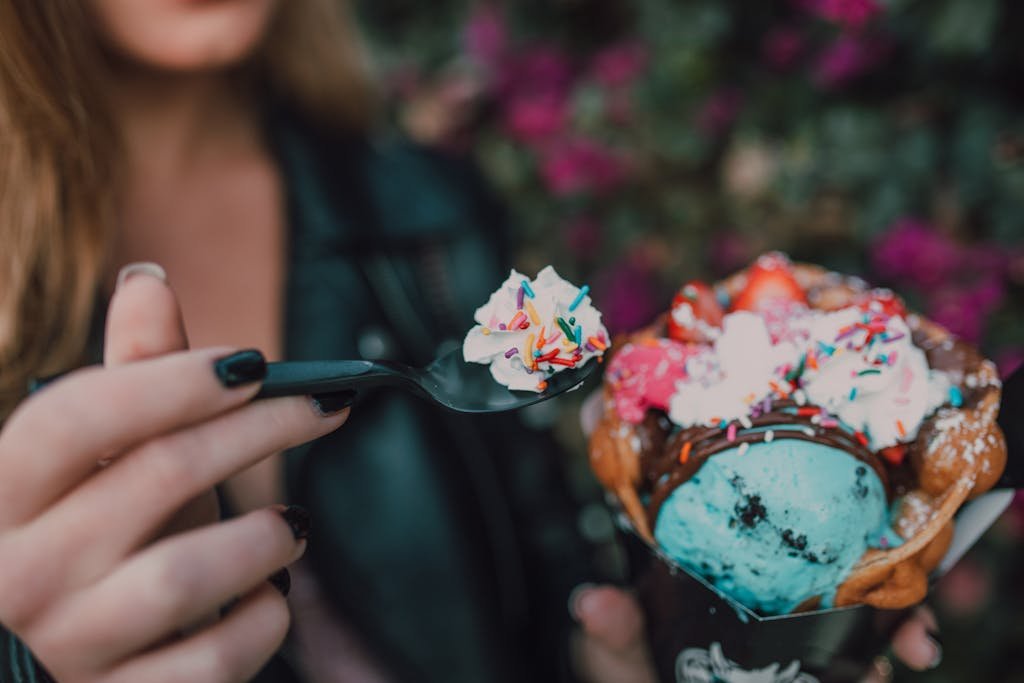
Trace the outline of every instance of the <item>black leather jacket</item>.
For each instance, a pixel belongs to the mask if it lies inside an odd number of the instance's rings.
[[[403,681],[486,682],[563,680],[568,626],[565,603],[569,589],[587,575],[586,548],[575,531],[575,514],[561,479],[561,456],[547,437],[526,427],[515,415],[470,418],[441,411],[405,394],[390,392],[362,397],[344,429],[286,456],[286,478],[290,499],[311,509],[315,530],[306,555],[328,595]],[[469,165],[397,140],[375,146],[362,139],[343,139],[314,134],[287,115],[274,115],[268,127],[287,187],[290,240],[286,302],[286,356],[291,359],[386,357],[420,365],[461,340],[475,309],[507,274],[508,255],[503,212]],[[34,682],[29,656],[15,638],[0,638],[0,681]],[[263,681],[290,677],[284,666],[265,671]]]

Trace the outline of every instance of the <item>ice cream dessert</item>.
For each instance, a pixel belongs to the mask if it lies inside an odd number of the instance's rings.
[[[588,286],[577,287],[560,277],[552,266],[547,266],[532,280],[513,269],[503,284],[475,314],[476,325],[467,334],[463,347],[464,361],[489,365],[494,380],[512,390],[543,392],[547,387],[546,378],[561,371],[582,366],[593,358],[601,358],[611,342],[601,319],[601,314],[592,304]]]
[[[605,373],[603,417],[590,442],[591,463],[598,477],[616,497],[634,529],[662,554],[753,610],[769,615],[823,607],[866,603],[880,607],[903,607],[924,598],[928,575],[944,554],[952,537],[952,516],[965,500],[992,487],[1005,465],[1005,442],[995,422],[1000,388],[993,364],[935,324],[907,312],[897,295],[813,266],[796,264],[777,253],[763,256],[749,268],[713,286],[691,281],[680,290],[669,312],[653,325],[620,341]]]

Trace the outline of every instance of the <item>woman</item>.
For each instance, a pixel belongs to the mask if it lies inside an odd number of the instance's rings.
[[[293,358],[387,356],[423,363],[460,329],[500,274],[499,212],[469,173],[451,161],[406,146],[383,152],[365,143],[370,108],[357,44],[331,0],[16,0],[0,5],[0,418],[6,418],[0,444],[0,619],[60,681],[231,681],[254,677],[279,646],[288,628],[286,566],[305,552],[308,518],[301,508],[274,506],[285,498],[311,507],[319,530],[295,582],[305,598],[296,614],[293,665],[311,681],[351,673],[351,680],[546,680],[565,642],[555,613],[568,585],[586,573],[545,441],[506,419],[467,421],[434,413],[400,395],[367,396],[352,423],[338,434],[351,395],[250,401],[262,377],[264,358]],[[624,594],[605,588],[580,591],[573,602],[584,631],[575,648],[591,680],[641,680],[647,675],[637,610]],[[78,371],[24,401],[25,381],[103,358],[103,366]],[[12,644],[3,654],[15,680],[33,680],[34,663]],[[224,502],[239,515],[219,523],[213,487],[223,482]],[[330,673],[317,668],[342,646],[346,655]],[[280,451],[320,437],[313,445],[281,459]]]

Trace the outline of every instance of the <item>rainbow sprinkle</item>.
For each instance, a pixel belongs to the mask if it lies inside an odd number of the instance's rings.
[[[540,319],[536,309],[532,302],[526,300],[525,306],[530,318],[531,322],[536,325],[540,325]]]
[[[688,441],[682,446],[678,459],[681,464],[685,464],[689,459],[690,454],[692,449],[692,443]]]
[[[737,427],[736,423],[730,423],[727,432],[727,441],[732,442],[736,440]]]
[[[545,362],[549,362],[556,358],[559,352],[558,349],[552,349],[552,350],[536,358],[537,363]]]
[[[574,339],[574,334],[572,329],[566,321],[561,317],[557,317],[556,321],[559,326],[565,334],[568,339]]]
[[[579,291],[575,298],[569,306],[568,309],[571,312],[575,310],[580,304],[585,296],[589,293],[590,289],[589,285],[584,285]]]
[[[521,287],[525,293],[525,295],[532,299],[536,296],[528,281],[524,279],[521,283]]]
[[[515,355],[519,352],[517,347],[513,347],[506,351],[504,355],[506,359],[510,358]]]
[[[524,287],[520,286],[517,292],[517,310],[522,310],[524,303],[524,296],[525,292]]]
[[[962,406],[964,402],[962,391],[959,387],[954,385],[949,388],[949,398],[951,406],[958,408]]]

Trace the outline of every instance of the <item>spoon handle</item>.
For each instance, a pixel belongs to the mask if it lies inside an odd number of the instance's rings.
[[[346,360],[318,360],[314,361],[292,361],[268,363],[266,376],[263,385],[256,398],[268,398],[284,396],[317,394],[346,390],[363,390],[378,387],[413,383],[412,370],[396,363]]]

